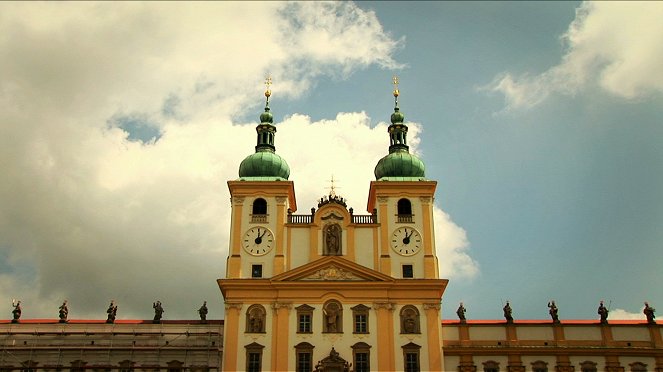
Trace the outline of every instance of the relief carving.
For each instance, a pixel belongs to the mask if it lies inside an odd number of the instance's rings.
[[[343,269],[335,266],[331,266],[319,270],[315,273],[303,279],[304,280],[316,280],[323,281],[327,280],[344,281],[358,281],[363,279],[357,277],[354,273],[346,271]]]

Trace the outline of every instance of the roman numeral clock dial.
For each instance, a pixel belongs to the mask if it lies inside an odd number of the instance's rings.
[[[390,240],[390,244],[393,250],[397,253],[404,256],[410,256],[420,252],[422,245],[422,239],[420,233],[416,229],[409,227],[401,227],[393,231]]]
[[[256,226],[246,231],[242,238],[242,246],[249,254],[257,256],[265,255],[270,252],[274,245],[274,237],[272,232],[267,227]]]

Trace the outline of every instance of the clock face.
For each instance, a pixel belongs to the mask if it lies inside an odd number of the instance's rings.
[[[242,238],[242,246],[250,254],[258,256],[266,254],[272,249],[275,243],[273,234],[267,227],[256,226],[246,231]]]
[[[408,256],[416,254],[421,250],[422,244],[421,236],[416,229],[409,227],[400,227],[393,232],[391,236],[391,241],[390,241],[392,249],[397,253],[404,256]]]

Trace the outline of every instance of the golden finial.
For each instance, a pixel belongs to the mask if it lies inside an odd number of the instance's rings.
[[[398,97],[399,95],[399,91],[398,87],[399,83],[399,79],[398,76],[394,75],[392,78],[393,86],[394,84],[394,89],[393,93],[394,97]]]
[[[272,79],[270,75],[268,75],[266,79],[264,84],[265,84],[267,88],[265,92],[265,96],[266,96],[268,100],[271,95],[271,91],[270,88],[272,84]]]

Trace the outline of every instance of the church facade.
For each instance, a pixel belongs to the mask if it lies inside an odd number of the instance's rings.
[[[511,319],[496,321],[467,321],[459,308],[457,320],[441,320],[440,304],[448,281],[439,277],[434,235],[433,203],[437,182],[426,179],[424,163],[408,150],[407,139],[408,128],[398,106],[398,89],[394,89],[395,107],[385,141],[387,153],[375,167],[375,181],[370,182],[366,212],[356,213],[333,188],[310,209],[298,211],[294,182],[289,180],[290,170],[287,162],[276,153],[273,117],[269,108],[270,89],[266,90],[266,109],[260,116],[255,151],[239,165],[239,178],[228,182],[232,208],[226,276],[217,280],[225,306],[225,320],[206,320],[201,309],[201,320],[115,321],[111,303],[108,321],[69,320],[61,314],[61,320],[20,319],[0,320],[0,371],[133,371],[203,372],[208,371],[344,371],[573,372],[663,372],[663,329],[653,318],[648,321],[607,321],[607,312],[603,321],[520,321]]]

